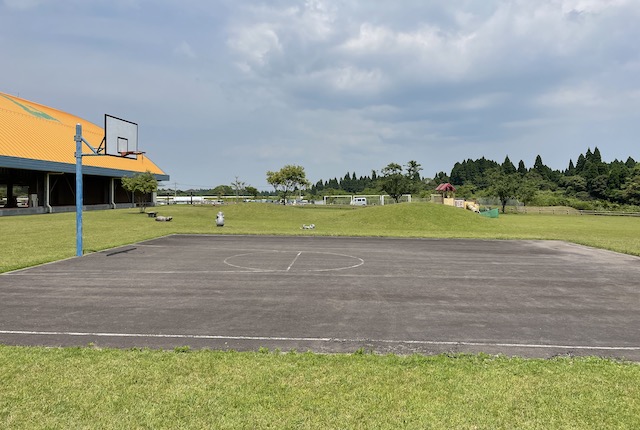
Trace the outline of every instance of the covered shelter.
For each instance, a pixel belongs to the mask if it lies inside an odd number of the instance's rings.
[[[431,194],[431,202],[453,206],[455,197],[456,188],[452,184],[448,183],[442,183],[437,186],[435,190],[436,194]]]
[[[96,149],[101,147],[105,134],[104,128],[71,114],[8,94],[0,93],[0,215],[47,213],[75,211],[75,171],[76,165],[74,137],[77,123],[82,125],[84,139]],[[169,176],[142,152],[126,156],[111,155],[83,157],[83,192],[85,209],[103,209],[129,207],[134,204],[133,196],[122,187],[121,178],[150,171],[159,182],[169,180]],[[148,195],[147,200],[152,204],[154,196]]]
[[[442,184],[441,184],[436,187],[436,191],[443,195],[443,197],[454,197],[455,195],[456,189],[452,184],[448,183],[444,183]]]

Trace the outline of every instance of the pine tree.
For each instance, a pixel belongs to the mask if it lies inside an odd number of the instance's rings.
[[[461,163],[457,161],[451,171],[450,177],[452,185],[463,185],[467,181],[467,177],[465,169],[465,162]]]
[[[582,173],[582,172],[584,169],[586,161],[586,157],[582,154],[580,154],[577,160],[577,162],[575,168],[575,173],[578,174]]]
[[[502,171],[507,174],[511,174],[516,173],[517,170],[507,155],[501,167],[502,167]]]
[[[542,161],[542,159],[540,155],[537,155],[537,156],[534,163],[533,169],[537,171],[540,174],[543,169],[544,165]]]
[[[636,162],[633,158],[629,156],[625,163],[625,165],[628,167],[626,168],[632,169],[636,166]]]
[[[591,148],[588,148],[586,153],[585,154],[585,159],[588,161],[592,161],[593,154],[590,149]]]
[[[520,175],[523,176],[527,173],[527,170],[523,160],[520,160],[519,163],[518,168],[517,170]]]
[[[352,183],[350,174],[347,172],[340,182],[340,188],[345,191],[349,193],[353,193]]]
[[[602,160],[600,152],[598,148],[596,146],[592,155],[592,161],[597,164],[602,163]]]

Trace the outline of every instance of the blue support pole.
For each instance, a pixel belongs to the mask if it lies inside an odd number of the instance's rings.
[[[82,128],[81,124],[76,124],[76,134],[74,138],[76,145],[76,150],[75,154],[76,160],[76,256],[82,256],[83,254],[82,220],[83,202],[83,188],[82,165]]]

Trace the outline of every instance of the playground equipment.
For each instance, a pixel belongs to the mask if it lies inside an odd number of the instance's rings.
[[[492,209],[491,209],[479,212],[481,216],[487,217],[490,218],[498,218],[499,214],[499,210],[496,208]]]

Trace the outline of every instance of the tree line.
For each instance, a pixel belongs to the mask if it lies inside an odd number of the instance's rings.
[[[420,178],[421,166],[413,160],[406,164],[404,173],[400,165],[393,163],[382,169],[380,174],[374,170],[370,176],[357,177],[355,173],[347,173],[344,177],[318,181],[308,190],[311,195],[344,194],[375,194],[389,189],[390,178],[400,179],[400,175],[404,176],[401,187],[403,193],[410,193],[425,197],[433,192],[437,185],[448,182],[457,187],[457,196],[464,198],[498,198],[503,209],[510,200],[516,200],[525,205],[533,204],[542,206],[563,205],[584,209],[614,209],[626,206],[640,206],[640,164],[630,157],[623,161],[617,159],[609,163],[603,161],[597,146],[593,151],[589,148],[584,154],[579,154],[575,163],[571,158],[565,170],[555,170],[545,165],[540,155],[536,157],[533,166],[527,167],[522,159],[515,165],[507,155],[502,164],[484,157],[474,160],[470,159],[455,163],[449,174],[442,171],[429,178]]]
[[[501,164],[483,158],[476,160],[469,159],[455,164],[448,180],[457,187],[461,197],[486,196],[494,196],[500,200],[503,210],[508,200],[515,199],[524,204],[534,204],[543,206],[556,205],[565,205],[583,209],[608,208],[612,209],[627,205],[640,206],[640,164],[630,157],[623,161],[617,159],[609,163],[603,161],[597,146],[592,152],[589,148],[585,154],[579,154],[576,163],[570,160],[565,170],[553,170],[544,164],[540,155],[536,157],[534,164],[531,168],[527,168],[522,160],[515,166],[507,156]]]
[[[304,192],[304,197],[310,200],[318,200],[327,195],[350,194],[388,194],[397,201],[404,194],[412,194],[421,197],[429,197],[439,184],[449,182],[457,188],[457,196],[468,199],[493,198],[498,199],[503,209],[511,199],[525,205],[549,206],[562,205],[570,206],[580,209],[614,209],[640,205],[640,164],[630,157],[623,161],[617,159],[609,163],[603,161],[598,147],[577,156],[576,162],[570,159],[566,170],[554,170],[545,165],[540,155],[536,157],[533,166],[529,167],[521,160],[515,165],[507,155],[502,163],[483,157],[475,160],[469,159],[455,163],[449,174],[443,171],[437,173],[431,178],[421,176],[422,166],[413,159],[403,166],[394,162],[378,170],[372,170],[370,174],[358,176],[355,172],[348,172],[342,177],[336,177],[311,183],[307,179],[302,166],[286,165],[279,171],[267,172],[267,181],[275,188],[271,191],[261,191],[238,180],[229,185],[223,185],[207,190],[189,190],[194,195],[250,195],[255,197],[278,196],[286,198],[295,192]]]

